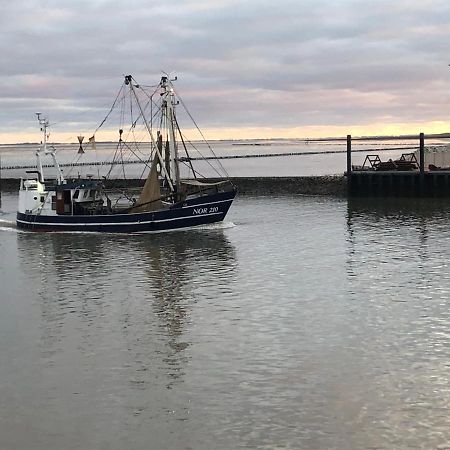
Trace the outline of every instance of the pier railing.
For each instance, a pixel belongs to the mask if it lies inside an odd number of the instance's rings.
[[[397,160],[382,161],[379,155],[368,155],[363,166],[352,166],[352,140],[351,135],[347,135],[347,170],[345,174],[347,178],[348,195],[354,197],[373,197],[377,196],[386,197],[450,197],[450,167],[438,167],[430,165],[427,171],[425,165],[425,133],[419,133],[419,162],[413,154],[404,154]]]

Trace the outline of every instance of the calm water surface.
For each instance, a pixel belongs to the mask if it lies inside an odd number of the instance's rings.
[[[274,176],[305,176],[342,174],[346,167],[346,140],[334,141],[312,142],[296,139],[273,139],[269,140],[239,141],[210,141],[216,156],[262,155],[273,154],[305,153],[303,156],[283,156],[258,158],[230,159],[220,160],[222,164],[231,177]],[[404,153],[414,152],[419,146],[418,140],[391,139],[387,140],[362,141],[354,140],[351,148],[355,151],[352,156],[352,164],[363,165],[366,155],[379,154],[382,160],[397,159]],[[0,144],[0,154],[3,178],[19,178],[25,176],[25,169],[5,169],[12,166],[36,164],[36,144],[14,144],[10,145]],[[113,143],[98,143],[95,151],[87,147],[84,154],[78,155],[79,144],[55,144],[59,163],[78,163],[87,164],[95,162],[112,162],[117,145]],[[95,166],[63,167],[65,177],[85,176],[91,174],[96,177],[108,176],[108,178],[141,178],[146,167],[141,164],[124,165],[116,164],[113,169],[108,164],[103,166]],[[209,162],[195,161],[196,170],[205,176],[214,177],[218,175],[212,168],[218,168],[217,162]],[[207,145],[196,142],[195,149],[189,148],[190,157],[212,156]],[[138,156],[147,161],[149,145],[142,145],[143,154],[126,152],[123,156],[123,160],[136,160]],[[449,139],[427,139],[427,146],[444,146],[449,144]],[[51,178],[56,176],[56,171],[48,167],[45,171]],[[189,173],[185,165],[180,166],[182,176],[188,177]],[[47,156],[42,159],[44,164],[52,164],[51,158]],[[446,165],[440,160],[429,160],[436,165]],[[37,133],[36,140],[41,137]],[[329,154],[323,152],[339,152]],[[218,171],[223,177],[223,171]]]
[[[238,197],[224,225],[201,229],[139,236],[88,234],[36,234],[19,232],[12,226],[17,196],[4,193],[0,227],[0,449],[226,449],[251,448],[284,449],[450,449],[450,202],[371,202],[308,197]]]

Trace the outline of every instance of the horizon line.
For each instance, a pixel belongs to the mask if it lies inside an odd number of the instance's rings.
[[[386,134],[376,135],[352,135],[317,137],[312,138],[304,137],[281,137],[259,138],[242,138],[202,139],[192,139],[189,141],[196,142],[202,141],[211,142],[222,142],[229,141],[233,142],[252,141],[270,141],[277,140],[288,141],[297,140],[307,142],[316,142],[335,141],[346,140],[347,136],[351,136],[351,140],[372,140],[407,139],[409,140],[419,138],[421,133],[414,134],[409,133],[407,134],[394,134],[390,135]],[[425,138],[440,138],[445,139],[450,138],[450,130],[449,132],[437,133],[424,133]],[[43,142],[31,141],[22,141],[24,142],[4,143],[0,143],[0,146],[31,145],[39,145]],[[47,144],[49,145],[68,145],[75,144],[79,145],[79,142],[74,140],[70,142],[62,142],[56,141]],[[104,140],[100,141],[95,141],[96,144],[115,144],[119,141],[111,140]],[[149,141],[142,141],[142,143],[151,143],[150,139]],[[88,141],[83,145],[88,146]]]

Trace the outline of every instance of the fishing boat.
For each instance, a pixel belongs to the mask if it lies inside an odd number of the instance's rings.
[[[127,135],[136,136],[139,125],[146,133],[148,139],[138,139],[147,150],[137,149],[137,142],[131,144],[124,139],[124,126],[120,124],[118,141],[111,167],[124,162],[124,151],[128,149],[144,164],[143,186],[137,193],[122,189],[118,191],[107,187],[109,174],[102,177],[89,176],[70,178],[64,175],[57,158],[55,148],[47,142],[49,122],[41,113],[37,113],[43,137],[41,144],[36,152],[37,170],[27,171],[27,177],[21,178],[16,223],[19,228],[34,231],[65,231],[139,233],[154,232],[203,225],[223,221],[236,195],[236,189],[218,160],[210,157],[205,158],[209,166],[215,160],[223,170],[219,177],[206,177],[201,175],[193,163],[201,158],[191,158],[187,139],[180,129],[177,108],[181,103],[191,120],[192,117],[174,88],[174,80],[164,75],[156,86],[149,87],[140,85],[131,75],[127,75],[109,112],[97,130],[106,122],[117,105],[124,105],[126,97],[134,114]],[[55,179],[46,179],[42,157],[50,157],[56,174]],[[79,153],[84,154],[81,136]],[[95,133],[89,140],[95,145]],[[188,175],[183,177],[182,171]],[[200,131],[194,120],[195,127]]]

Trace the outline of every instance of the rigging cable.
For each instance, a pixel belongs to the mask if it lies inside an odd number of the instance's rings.
[[[195,179],[197,179],[196,174],[196,173],[192,164],[189,153],[179,126],[176,116],[174,116],[174,118],[175,124],[179,133],[181,141],[188,159],[188,162],[192,172]]]
[[[100,129],[109,117],[116,105],[116,103],[119,98],[119,97],[123,90],[125,85],[125,82],[124,82],[119,90],[119,91],[109,111],[98,127],[95,129],[94,134]]]
[[[190,118],[194,124],[204,141],[215,158],[217,158],[216,154],[215,153],[211,147],[209,143],[204,136],[201,130],[192,116],[187,107],[181,98],[173,87],[172,83],[171,85],[174,90],[174,92]],[[227,178],[229,178],[229,174],[228,173],[224,167],[220,162],[218,159],[216,159],[218,164]]]
[[[207,157],[204,155],[202,153],[193,143],[192,141],[187,140],[194,150],[199,154],[201,158],[200,159],[210,166],[213,171],[220,177],[222,177],[223,173],[222,175],[215,166],[211,163],[211,159],[214,160],[217,160],[220,166],[226,174],[226,177],[229,178],[229,177],[222,165],[221,165],[217,159],[218,159],[218,157],[214,155],[214,158],[212,159],[212,157]]]

